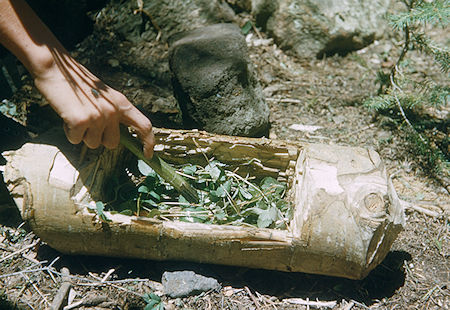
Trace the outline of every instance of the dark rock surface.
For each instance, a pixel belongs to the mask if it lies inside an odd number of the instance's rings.
[[[170,43],[169,58],[169,63],[173,76],[173,83],[174,93],[181,107],[185,127],[203,129],[207,131],[221,134],[259,137],[267,134],[269,127],[269,108],[265,101],[258,81],[255,76],[253,66],[249,58],[245,40],[237,26],[232,24],[216,24],[180,34],[174,36]]]

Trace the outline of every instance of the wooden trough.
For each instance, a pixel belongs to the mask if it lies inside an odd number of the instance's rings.
[[[336,276],[354,279],[362,279],[385,258],[394,240],[404,226],[404,214],[395,191],[378,154],[374,151],[362,148],[286,142],[271,140],[214,135],[203,132],[156,129],[157,154],[171,164],[191,163],[206,164],[203,153],[233,167],[239,166],[239,173],[260,177],[271,176],[288,183],[288,199],[292,201],[294,217],[286,230],[261,229],[243,226],[217,225],[158,220],[151,218],[106,213],[111,222],[103,222],[87,207],[101,200],[109,175],[118,169],[125,169],[131,155],[125,149],[97,151],[91,151],[83,162],[79,164],[80,147],[69,144],[62,133],[50,133],[16,151],[10,151],[3,154],[7,161],[4,171],[5,182],[23,217],[42,240],[61,253],[96,255],[161,260],[180,260]]]

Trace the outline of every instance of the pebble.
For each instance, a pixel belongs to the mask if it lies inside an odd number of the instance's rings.
[[[188,296],[197,295],[203,292],[220,289],[221,286],[216,279],[199,275],[191,271],[177,271],[173,272],[164,272],[162,276],[162,284],[164,288],[164,293],[172,298],[179,298]]]

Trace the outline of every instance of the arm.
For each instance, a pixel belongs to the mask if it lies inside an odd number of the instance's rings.
[[[89,148],[96,148],[102,144],[108,148],[116,148],[120,139],[119,122],[133,128],[144,145],[144,153],[146,157],[151,157],[153,153],[154,139],[151,122],[120,93],[106,85],[84,67],[76,62],[27,4],[24,0],[0,0],[0,43],[12,52],[24,65],[33,77],[36,86],[63,120],[65,133],[71,143],[77,144],[83,141]]]

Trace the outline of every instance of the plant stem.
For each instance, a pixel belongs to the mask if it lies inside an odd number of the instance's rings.
[[[198,192],[185,180],[178,174],[176,172],[174,168],[159,157],[155,153],[151,159],[146,158],[143,153],[141,143],[134,137],[131,134],[126,127],[121,125],[120,130],[120,142],[129,150],[140,159],[144,161],[148,165],[165,180],[170,184],[187,200],[192,203],[199,203]]]

